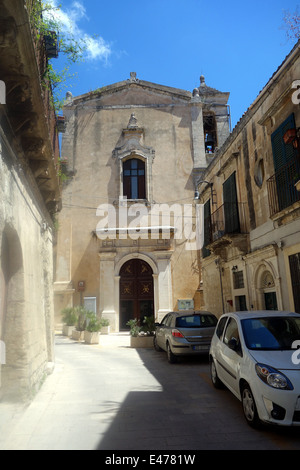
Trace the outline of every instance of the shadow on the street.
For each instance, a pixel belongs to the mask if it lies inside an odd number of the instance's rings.
[[[215,390],[210,382],[208,357],[182,358],[175,364],[169,364],[165,354],[150,350],[139,349],[138,353],[144,365],[160,385],[160,391],[133,391],[127,394],[126,399],[121,403],[106,403],[108,411],[112,405],[117,413],[98,446],[98,450],[182,450],[186,449],[193,450],[234,449],[273,450],[284,448],[300,448],[299,440],[300,432],[299,428],[264,427],[260,430],[255,430],[248,426],[243,415],[241,404],[227,389],[221,390]]]

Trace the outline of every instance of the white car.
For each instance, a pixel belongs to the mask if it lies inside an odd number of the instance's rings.
[[[225,314],[220,317],[211,343],[210,354],[210,362],[211,378],[214,386],[219,389],[223,384],[242,402],[244,414],[248,424],[257,427],[263,422],[288,426],[300,426],[300,349],[296,349],[300,346],[300,315],[296,313],[275,311],[253,311],[249,312],[238,312]]]

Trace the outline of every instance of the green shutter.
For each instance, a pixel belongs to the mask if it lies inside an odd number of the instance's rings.
[[[223,183],[223,195],[224,209],[225,229],[225,233],[235,233],[240,231],[239,217],[238,208],[237,196],[236,183],[236,174],[235,172]]]
[[[202,254],[203,258],[204,258],[210,255],[210,251],[205,247],[211,242],[211,215],[210,200],[208,200],[204,205],[204,245],[202,249]]]
[[[272,135],[271,137],[273,156],[275,172],[277,171],[285,165],[296,156],[296,151],[291,143],[289,144],[285,144],[283,138],[284,135],[287,130],[295,128],[295,120],[293,112],[279,127]]]

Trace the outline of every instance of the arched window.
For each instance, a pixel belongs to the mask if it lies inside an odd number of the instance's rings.
[[[138,159],[129,159],[123,163],[123,196],[129,199],[146,199],[145,173],[145,164],[142,160]]]
[[[205,152],[210,154],[214,153],[217,146],[217,140],[216,123],[214,115],[204,115],[203,118],[204,128],[205,148]]]

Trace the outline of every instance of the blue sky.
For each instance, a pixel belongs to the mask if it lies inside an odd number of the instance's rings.
[[[55,4],[61,4],[60,18],[64,26],[72,28],[75,37],[86,39],[88,46],[85,62],[72,67],[71,71],[77,73],[76,78],[70,82],[64,92],[71,91],[76,96],[129,78],[131,71],[135,71],[139,79],[191,91],[200,84],[200,74],[205,75],[207,85],[230,93],[231,119],[234,126],[296,43],[287,39],[283,18],[285,11],[295,12],[298,3],[291,0],[254,0],[246,2],[231,0],[216,0],[212,2],[201,0],[146,0],[127,2],[123,0],[48,0]],[[57,68],[61,67],[62,59],[56,59],[53,64]]]

